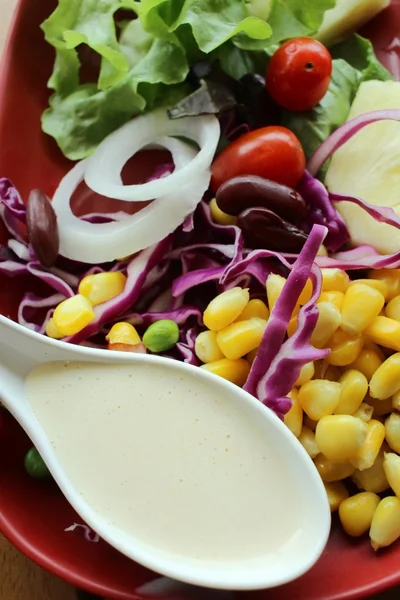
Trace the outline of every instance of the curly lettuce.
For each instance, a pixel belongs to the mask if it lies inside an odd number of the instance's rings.
[[[77,160],[89,156],[102,139],[132,117],[144,111],[161,106],[170,107],[189,93],[187,78],[190,68],[195,62],[209,58],[219,58],[228,71],[244,72],[262,51],[281,40],[300,35],[312,35],[317,32],[325,12],[335,5],[335,0],[197,0],[58,0],[58,6],[42,25],[47,42],[53,46],[56,54],[53,71],[48,83],[53,92],[49,105],[42,118],[42,129],[54,138],[66,157]],[[92,63],[91,77],[87,77],[87,62]]]

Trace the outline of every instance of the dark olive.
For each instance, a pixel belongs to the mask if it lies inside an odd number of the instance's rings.
[[[48,197],[41,190],[33,190],[29,196],[27,204],[27,212],[26,216],[27,222],[27,232],[30,243],[40,263],[46,267],[51,267],[56,261],[59,251],[59,237],[57,219],[55,212]]]
[[[291,188],[273,181],[254,175],[243,175],[232,178],[221,185],[218,189],[216,195],[216,200],[219,207],[225,213],[237,216],[245,209],[255,207],[263,207],[272,211],[284,219],[295,224],[301,222],[304,218],[307,212],[307,207],[305,202],[301,195],[295,190]]]
[[[298,253],[302,248],[307,238],[307,234],[297,228],[266,208],[257,207],[247,209],[239,214],[238,221],[238,226],[242,229],[247,247],[257,248],[289,253]]]

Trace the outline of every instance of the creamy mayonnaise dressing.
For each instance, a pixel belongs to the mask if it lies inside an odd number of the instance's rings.
[[[297,509],[294,485],[279,449],[268,443],[265,434],[248,413],[213,385],[164,366],[73,362],[69,363],[49,363],[36,367],[26,378],[27,399],[62,464],[67,476],[85,500],[114,527],[159,549],[195,559],[225,561],[254,558],[277,552],[282,545],[290,541],[303,526],[301,512]]]

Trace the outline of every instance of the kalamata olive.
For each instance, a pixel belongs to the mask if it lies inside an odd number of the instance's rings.
[[[298,223],[302,221],[306,215],[307,209],[306,203],[302,197],[296,190],[268,179],[253,175],[243,175],[232,178],[221,185],[217,191],[216,196],[216,200],[219,207],[225,213],[237,216],[245,209],[255,207],[263,207],[270,210],[291,223]]]
[[[43,266],[49,267],[55,264],[59,251],[59,235],[58,231],[57,218],[49,198],[41,190],[33,190],[29,196],[27,204],[27,212],[26,216],[27,222],[27,232],[30,243],[38,259]]]
[[[257,248],[289,253],[298,253],[302,248],[307,238],[307,234],[297,228],[266,208],[257,207],[247,209],[238,215],[238,225],[242,230],[245,238],[246,246],[253,248]]]

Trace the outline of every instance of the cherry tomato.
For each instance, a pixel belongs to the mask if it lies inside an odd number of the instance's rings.
[[[285,185],[289,187],[294,187],[298,184],[304,173],[306,161],[302,147],[296,136],[289,129],[279,126],[270,126],[255,130],[245,134],[230,144],[217,156],[212,165],[211,188],[215,194],[221,184],[235,176],[244,175],[257,175]]]
[[[332,58],[326,47],[316,40],[309,38],[296,38],[285,43],[273,54],[266,72],[266,86],[270,95],[277,104],[289,110],[296,111],[303,111],[312,109],[326,94],[331,79],[332,69]]]

